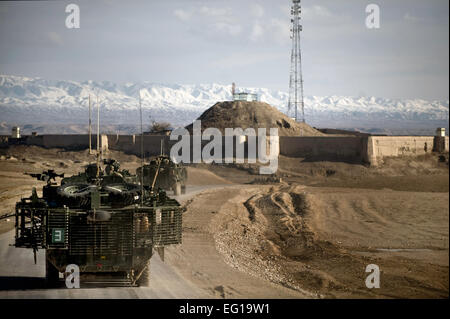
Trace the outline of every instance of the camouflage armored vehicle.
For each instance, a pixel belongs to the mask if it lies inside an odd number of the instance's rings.
[[[15,212],[16,226],[15,246],[33,249],[36,263],[36,250],[46,249],[46,278],[50,287],[58,282],[60,273],[67,277],[66,266],[73,264],[79,266],[81,282],[104,282],[129,285],[142,285],[148,283],[149,262],[155,249],[163,258],[164,246],[181,243],[182,209],[177,201],[166,196],[166,192],[130,183],[114,168],[107,169],[108,165],[115,166],[110,161],[103,170],[99,165],[88,165],[85,172],[63,179],[60,185],[56,184],[55,177],[64,177],[50,170],[39,174],[28,174],[47,183],[43,188],[43,196],[39,197],[34,187],[30,197],[17,202]]]
[[[164,189],[165,190],[173,190],[174,194],[177,195],[184,194],[186,190],[187,171],[186,168],[179,164],[174,163],[167,155],[160,155],[150,161],[150,164],[145,165],[136,169],[136,173],[139,183],[141,180],[142,170],[143,172],[143,185],[150,186],[153,184],[156,174],[158,177],[155,182],[155,187]]]

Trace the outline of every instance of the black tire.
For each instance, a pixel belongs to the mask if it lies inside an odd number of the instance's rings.
[[[46,282],[46,286],[49,287],[53,288],[58,286],[59,280],[59,273],[58,269],[46,258],[46,272],[45,276]]]
[[[186,194],[186,185],[181,185],[181,194]]]
[[[60,201],[67,206],[72,207],[90,207],[91,201],[91,193],[95,187],[91,185],[87,184],[65,184],[57,188],[57,193],[59,201]]]
[[[122,207],[131,205],[138,202],[140,198],[140,189],[138,185],[130,184],[115,184],[111,185],[107,185],[102,188],[109,193],[108,197],[110,202],[112,206],[118,207]]]

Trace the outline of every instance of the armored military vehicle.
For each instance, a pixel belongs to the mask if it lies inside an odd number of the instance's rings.
[[[174,194],[177,195],[184,194],[186,190],[187,171],[185,167],[172,161],[168,155],[159,155],[147,164],[136,169],[136,174],[138,178],[138,182],[141,181],[143,171],[143,184],[146,186],[151,186],[154,182],[155,188],[161,188],[165,190],[173,190]],[[157,180],[154,176],[158,176]]]
[[[182,208],[176,200],[169,198],[163,190],[134,184],[129,182],[124,171],[119,171],[118,162],[106,161],[103,169],[97,164],[88,165],[83,173],[65,178],[51,170],[38,174],[28,174],[40,180],[46,181],[41,198],[34,187],[31,196],[16,203],[15,214],[16,223],[15,246],[33,249],[35,261],[37,249],[45,249],[46,275],[47,282],[51,287],[59,281],[60,272],[67,277],[66,266],[74,264],[79,267],[81,282],[99,282],[124,285],[143,285],[148,282],[149,262],[155,250],[164,258],[164,247],[168,245],[180,244],[182,239]],[[56,177],[63,178],[59,186],[56,182]]]

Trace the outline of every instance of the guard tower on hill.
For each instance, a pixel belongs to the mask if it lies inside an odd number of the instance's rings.
[[[233,101],[246,101],[250,102],[254,101],[258,101],[258,95],[253,93],[243,92],[236,92],[236,87],[234,82],[233,81],[232,88],[232,95]]]
[[[250,93],[244,92],[240,93],[235,93],[233,96],[233,101],[257,101],[258,99],[257,94]]]

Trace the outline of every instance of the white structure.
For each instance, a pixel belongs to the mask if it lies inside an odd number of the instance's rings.
[[[12,128],[11,138],[20,138],[20,127],[15,127],[17,126],[13,127]]]
[[[233,96],[233,101],[249,101],[249,102],[253,101],[257,101],[258,97],[257,96],[257,94],[249,93],[242,92],[244,93],[234,93]]]
[[[436,131],[436,136],[445,137],[445,128],[437,128]]]

